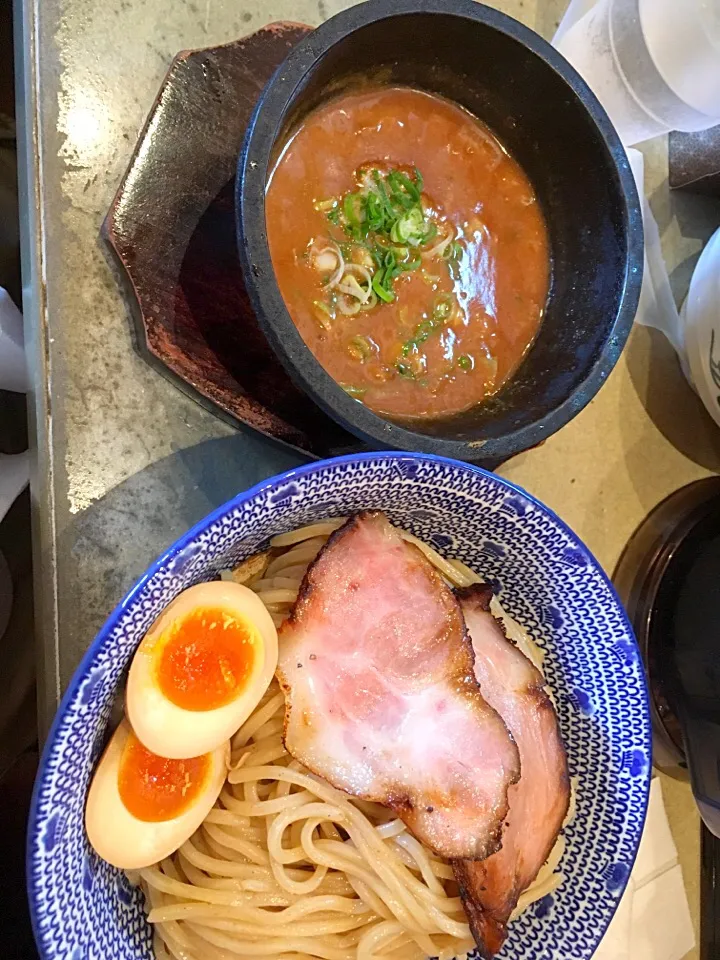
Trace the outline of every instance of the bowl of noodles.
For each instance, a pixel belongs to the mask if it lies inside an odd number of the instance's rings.
[[[509,960],[559,956],[590,960],[616,908],[633,864],[643,827],[650,776],[650,726],[643,670],[630,626],[609,581],[586,547],[548,508],[503,479],[467,464],[421,454],[367,453],[303,466],[262,483],[212,513],[161,556],[114,611],[88,650],[63,698],[44,750],[33,797],[28,834],[29,899],[38,949],[46,960],[100,956],[109,960],[194,960],[237,957],[418,960],[426,956],[460,957],[474,951],[477,932],[454,861],[441,855],[401,804],[372,802],[336,785],[295,749],[285,712],[291,666],[286,652],[301,602],[319,588],[311,576],[353,517],[383,517],[391,536],[411,548],[437,588],[462,596],[484,584],[492,595],[490,610],[513,647],[533,665],[552,703],[567,759],[569,802],[562,804],[562,825],[542,865],[516,897],[499,957]],[[155,862],[120,870],[97,853],[102,835],[121,858],[134,841],[123,836],[123,818],[103,809],[94,785],[110,751],[113,708],[127,681],[124,704],[133,727],[140,733],[131,704],[136,660],[163,614],[202,586],[247,590],[268,635],[278,629],[278,678],[264,677],[260,693],[231,733],[212,805],[176,849],[163,849]],[[148,833],[155,844],[165,825],[152,822]],[[91,827],[90,810],[100,807],[100,827]],[[383,649],[390,674],[394,653]]]

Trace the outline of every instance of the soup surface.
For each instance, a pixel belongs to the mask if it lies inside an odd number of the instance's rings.
[[[303,339],[329,374],[354,396],[376,412],[394,417],[443,417],[464,411],[496,392],[517,367],[538,332],[549,287],[549,253],[545,220],[526,175],[485,126],[458,106],[439,97],[409,88],[380,87],[333,99],[309,115],[292,136],[271,173],[266,196],[267,233],[275,272],[286,306]]]

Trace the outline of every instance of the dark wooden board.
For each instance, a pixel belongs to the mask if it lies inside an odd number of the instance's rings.
[[[138,346],[144,357],[182,388],[226,419],[232,419],[316,456],[329,456],[360,449],[362,444],[332,421],[290,380],[261,333],[246,294],[237,257],[233,195],[236,165],[245,130],[262,88],[289,51],[311,28],[300,24],[276,23],[236,42],[219,47],[180,53],[173,61],[145,125],[129,167],[103,226],[103,235],[119,261],[131,294]]]

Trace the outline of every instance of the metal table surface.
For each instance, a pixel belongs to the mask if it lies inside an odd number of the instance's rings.
[[[32,482],[37,580],[39,726],[43,735],[76,664],[108,613],[153,559],[192,523],[250,483],[299,462],[299,455],[219,421],[148,367],[134,350],[128,310],[99,237],[99,229],[168,64],[178,50],[230,41],[276,18],[318,23],[347,4],[339,0],[27,0],[16,5],[17,34],[23,38],[18,70],[21,101],[19,144],[26,158],[21,186],[26,327],[33,378],[35,465]],[[672,351],[660,335],[638,327],[603,391],[572,423],[540,447],[506,463],[499,471],[550,504],[583,538],[610,572],[627,539],[645,514],[670,491],[720,468],[720,435],[681,376]],[[720,220],[720,204],[667,192],[666,151],[661,141],[646,148],[646,177],[676,295],[682,297],[700,248]],[[697,905],[697,819],[685,785],[665,779],[665,795],[694,910]],[[565,0],[502,0],[493,4],[551,37]]]

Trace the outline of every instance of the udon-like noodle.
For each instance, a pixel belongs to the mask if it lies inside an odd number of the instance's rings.
[[[416,840],[390,809],[352,798],[312,774],[289,756],[282,743],[284,697],[274,680],[257,708],[233,738],[231,764],[225,788],[199,830],[173,856],[138,873],[154,934],[156,960],[234,960],[238,957],[271,957],[275,960],[374,960],[420,960],[424,957],[450,958],[466,954],[474,945],[450,865]],[[227,575],[249,585],[264,602],[277,625],[289,614],[305,572],[331,533],[345,521],[336,518],[275,537],[266,553],[251,558]],[[545,866],[519,903],[515,914],[556,888],[564,879],[557,869],[565,844],[560,835]],[[452,586],[466,586],[481,579],[459,560],[447,560],[408,532],[402,535],[416,545]],[[493,600],[510,636],[539,667],[543,653]]]

